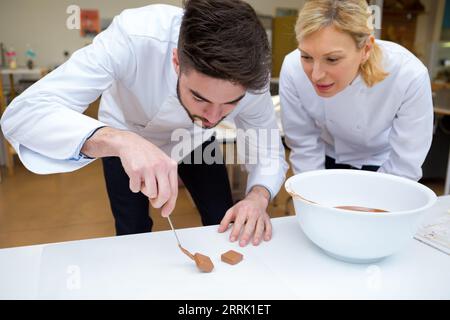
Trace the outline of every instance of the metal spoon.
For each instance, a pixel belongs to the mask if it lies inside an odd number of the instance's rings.
[[[169,222],[171,228],[174,233],[175,236],[178,244],[178,246],[183,253],[187,255],[190,259],[194,260],[194,255],[192,255],[189,251],[182,247],[176,232],[174,227],[173,226],[173,225],[169,215],[167,218]]]
[[[174,227],[169,216],[167,218],[176,238],[178,245],[178,246],[182,252],[195,262],[197,267],[200,271],[208,273],[212,271],[214,269],[214,265],[209,257],[196,252],[193,256],[189,251],[182,247]]]

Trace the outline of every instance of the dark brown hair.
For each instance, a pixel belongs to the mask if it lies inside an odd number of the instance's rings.
[[[185,10],[181,26],[178,47],[181,71],[186,73],[192,68],[197,71],[211,77],[230,81],[241,85],[249,91],[260,91],[268,88],[271,64],[271,56],[269,44],[266,33],[253,8],[248,4],[240,0],[187,0],[182,2]]]

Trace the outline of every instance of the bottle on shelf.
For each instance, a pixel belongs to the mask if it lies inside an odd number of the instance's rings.
[[[16,69],[17,67],[17,55],[15,50],[13,49],[15,48],[10,48],[10,50],[6,52],[6,55],[8,63],[8,67],[11,69]]]
[[[28,69],[32,70],[34,68],[35,64],[36,53],[35,52],[28,43],[27,48],[27,49],[25,53],[27,61],[27,65]]]

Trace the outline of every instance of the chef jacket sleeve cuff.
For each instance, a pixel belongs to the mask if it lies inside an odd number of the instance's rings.
[[[91,157],[90,157],[82,153],[81,150],[86,141],[89,139],[99,130],[106,127],[107,126],[101,126],[91,131],[86,137],[86,138],[82,140],[74,154],[74,156],[67,160],[81,161],[79,160],[91,160],[96,159]]]

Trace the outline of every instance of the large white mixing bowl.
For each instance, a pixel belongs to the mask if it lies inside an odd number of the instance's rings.
[[[333,257],[349,262],[368,263],[381,259],[398,251],[411,241],[419,226],[424,213],[435,203],[437,198],[434,192],[425,186],[408,179],[386,174],[355,170],[320,170],[298,174],[288,179],[285,184],[285,188],[294,197],[294,205],[297,219],[303,231],[309,239]],[[356,206],[370,208],[382,209],[390,212],[382,213],[360,212],[338,209],[337,206]]]

